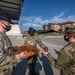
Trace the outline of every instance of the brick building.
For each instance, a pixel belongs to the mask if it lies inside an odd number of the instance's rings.
[[[63,32],[65,28],[66,27],[74,25],[73,26],[75,25],[75,22],[73,22],[67,21],[69,22],[64,22],[56,24],[52,23],[48,23],[47,25],[43,25],[43,30],[46,31],[51,30],[51,29],[55,31],[59,31],[60,28]]]

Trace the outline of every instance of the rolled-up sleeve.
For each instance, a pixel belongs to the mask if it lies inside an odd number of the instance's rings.
[[[59,69],[60,68],[57,63],[57,61],[54,57],[53,58],[49,52],[47,55],[47,56],[51,65],[56,68]]]
[[[37,37],[36,42],[37,40],[38,45],[42,48],[46,47],[43,43],[40,38]]]
[[[20,54],[19,54],[15,55],[15,56],[17,63],[21,62],[22,60],[20,58]]]

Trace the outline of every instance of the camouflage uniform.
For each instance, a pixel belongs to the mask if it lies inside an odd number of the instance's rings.
[[[52,66],[53,66],[58,69],[60,69],[60,73],[62,73],[59,75],[75,75],[75,50],[74,46],[75,48],[75,43],[70,43],[65,46],[63,47],[65,48],[62,48],[59,55],[58,56],[57,60],[53,58],[50,54],[49,52],[47,55],[49,60]]]
[[[19,61],[20,63],[20,56],[19,55],[15,56],[16,57],[11,56],[11,51],[12,53],[13,48],[12,44],[10,40],[6,35],[6,34],[0,32],[0,75],[12,75],[13,70],[13,66],[17,64]]]
[[[44,48],[46,46],[42,43],[41,39],[36,36],[32,36],[34,37],[32,39],[30,35],[26,37],[24,44],[30,44],[36,47],[37,47],[37,43],[41,48]],[[36,63],[37,59],[37,55],[35,55],[27,58],[28,62],[29,70],[31,74],[32,72],[32,75],[35,71]]]
[[[60,69],[60,75],[75,75],[75,42],[69,42],[68,44],[61,49],[59,54],[56,60],[55,58],[54,60],[54,56],[53,58],[49,52],[47,55],[47,56],[52,66],[53,66],[58,69]],[[69,27],[71,28],[67,27],[67,32],[73,32],[71,31],[75,32],[75,27]]]

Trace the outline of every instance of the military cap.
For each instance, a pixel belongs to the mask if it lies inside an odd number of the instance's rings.
[[[35,33],[36,30],[32,27],[30,27],[28,33]]]
[[[69,26],[65,28],[65,32],[75,32],[75,26]]]
[[[11,17],[8,13],[2,12],[0,12],[0,19],[10,22],[12,24],[14,23],[12,22],[11,21]]]

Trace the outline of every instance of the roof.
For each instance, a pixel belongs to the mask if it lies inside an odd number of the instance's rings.
[[[75,23],[75,22],[70,21],[66,21],[68,22],[57,23],[61,25],[67,24],[71,24]]]
[[[21,14],[21,10],[24,0],[0,0],[0,12],[5,12],[10,14],[13,21],[14,20],[19,20],[20,14]]]

